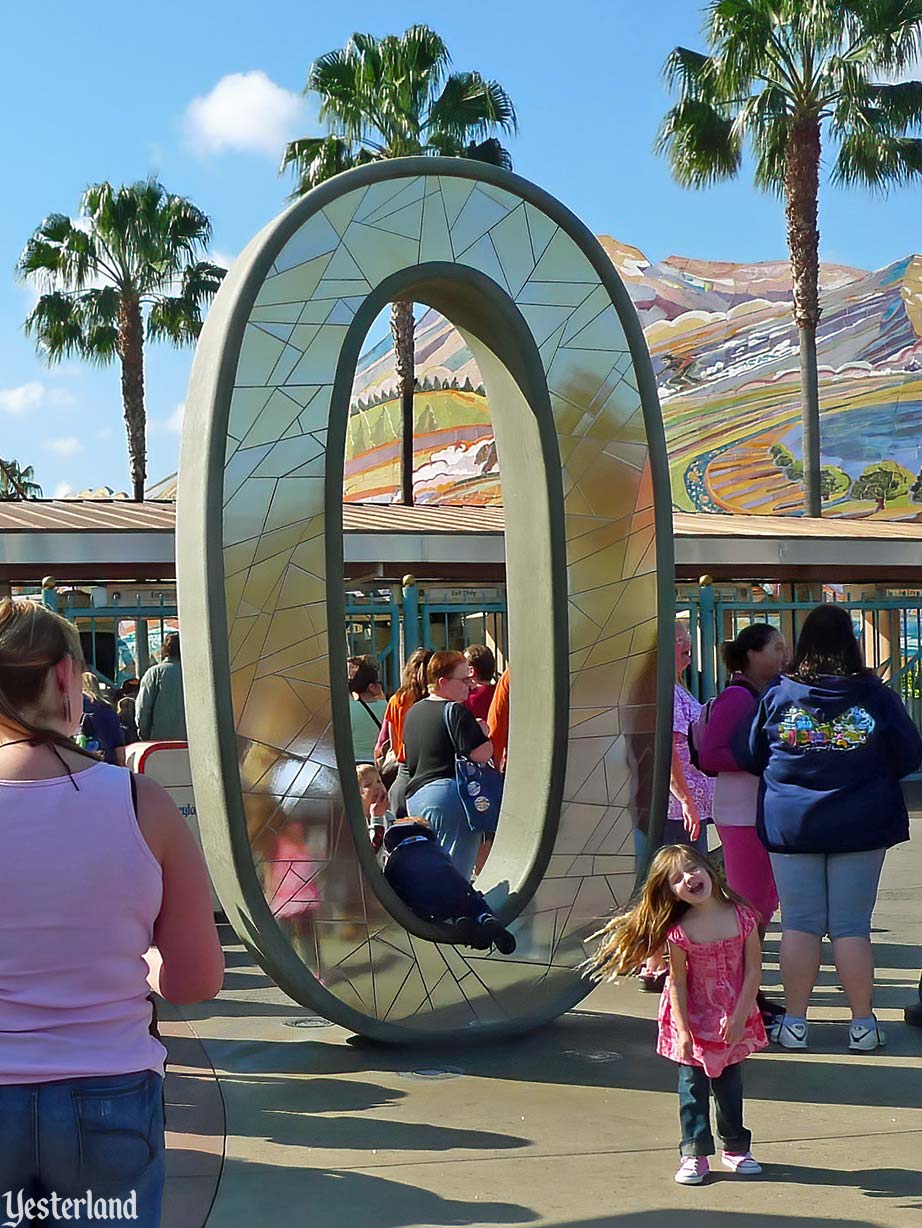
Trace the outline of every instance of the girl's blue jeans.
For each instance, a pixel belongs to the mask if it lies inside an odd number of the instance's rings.
[[[43,1200],[48,1212],[41,1214],[41,1203],[31,1211],[36,1224],[91,1225],[95,1228],[118,1219],[108,1215],[108,1220],[86,1210],[87,1193],[100,1200],[121,1199],[124,1212],[122,1220],[139,1228],[159,1228],[165,1171],[163,1078],[150,1070],[128,1074],[33,1084],[0,1085],[0,1221],[17,1221],[18,1211],[28,1200]],[[60,1209],[65,1199],[83,1201],[64,1212]],[[52,1213],[51,1195],[58,1197],[58,1217]],[[31,1221],[27,1213],[18,1228],[28,1228]]]
[[[679,1111],[682,1136],[680,1154],[684,1157],[698,1157],[715,1155],[715,1148],[710,1119],[710,1094],[715,1100],[717,1132],[724,1150],[733,1154],[744,1154],[750,1150],[751,1134],[743,1125],[743,1088],[741,1072],[742,1062],[728,1067],[717,1078],[710,1078],[702,1067],[680,1064],[678,1072]]]

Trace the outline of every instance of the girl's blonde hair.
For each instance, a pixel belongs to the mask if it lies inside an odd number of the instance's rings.
[[[84,694],[93,700],[103,703],[108,702],[102,693],[97,676],[92,671],[85,671],[82,676],[82,686]]]
[[[635,973],[650,956],[662,951],[669,931],[692,906],[675,896],[670,880],[690,865],[703,869],[710,878],[714,895],[729,904],[747,905],[745,901],[725,884],[709,859],[688,845],[666,845],[657,852],[650,866],[640,897],[623,912],[617,915],[601,930],[591,936],[601,940],[596,952],[583,967],[593,981],[612,980],[615,976]]]
[[[375,765],[368,763],[358,764],[356,768],[357,781],[360,789],[381,779],[379,770]]]
[[[69,657],[82,672],[84,664],[82,649],[78,632],[70,622],[41,605],[30,600],[0,599],[0,722],[30,740],[75,751],[95,760],[99,757],[79,750],[71,738],[55,730],[33,723],[23,715],[23,709],[33,708],[39,703],[47,681],[48,672],[64,658]]]

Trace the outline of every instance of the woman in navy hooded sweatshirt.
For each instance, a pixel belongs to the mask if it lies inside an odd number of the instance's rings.
[[[813,610],[804,622],[791,669],[762,698],[749,735],[750,769],[764,778],[758,832],[770,855],[782,909],[781,971],[787,1011],[774,1030],[774,1039],[790,1050],[807,1048],[807,1007],[820,967],[822,938],[830,935],[835,964],[852,1013],[848,1048],[864,1052],[886,1043],[872,1010],[873,969],[870,924],[886,849],[910,838],[908,816],[899,781],[920,766],[922,739],[897,695],[864,666],[848,610],[828,603]]]

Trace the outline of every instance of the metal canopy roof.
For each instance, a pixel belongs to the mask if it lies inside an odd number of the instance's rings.
[[[733,579],[826,579],[922,581],[922,523],[869,520],[729,516],[674,513],[677,573],[681,579],[696,579],[702,572]],[[33,580],[49,573],[60,579],[170,579],[175,575],[174,546],[175,504],[171,501],[85,500],[0,501],[0,576],[8,580]],[[496,507],[360,504],[343,504],[344,552],[349,574],[400,575],[402,570],[451,579],[464,574],[500,579],[504,566],[504,509]]]

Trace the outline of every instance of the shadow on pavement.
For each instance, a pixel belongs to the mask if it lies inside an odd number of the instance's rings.
[[[677,1221],[689,1228],[806,1228],[815,1228],[820,1222],[814,1216],[802,1217],[767,1212],[763,1214],[742,1212],[670,1207],[589,1219],[560,1221],[545,1224],[541,1228],[675,1228]],[[841,1219],[834,1220],[836,1228],[878,1228],[878,1225],[865,1220]]]
[[[301,1206],[304,1211],[304,1223],[320,1225],[346,1225],[350,1228],[441,1228],[445,1226],[477,1226],[534,1223],[540,1217],[533,1209],[511,1203],[495,1202],[473,1197],[467,1200],[450,1199],[414,1185],[353,1171],[251,1164],[229,1159],[225,1165],[219,1197],[212,1214],[216,1224],[222,1223],[222,1207],[232,1211],[233,1224],[272,1223],[271,1206]]]
[[[814,1187],[831,1186],[838,1188],[853,1187],[870,1198],[910,1198],[918,1201],[903,1204],[903,1210],[922,1210],[922,1173],[910,1169],[880,1168],[853,1171],[831,1170],[822,1168],[785,1164],[765,1164],[762,1180],[775,1184],[782,1182]]]
[[[322,1041],[236,1041],[209,1039],[206,1048],[223,1084],[229,1076],[304,1074],[317,1075],[401,1073],[427,1066],[453,1065],[470,1077],[673,1093],[676,1077],[671,1063],[654,1058],[656,1024],[652,1019],[577,1011],[535,1033],[507,1040],[438,1047],[395,1047],[366,1043],[350,1046]],[[890,1060],[922,1055],[922,1032],[902,1024],[888,1024],[888,1049],[865,1055],[847,1053],[845,1024],[818,1023],[811,1030],[812,1061],[773,1047],[747,1062],[745,1070],[747,1098],[796,1102],[922,1108],[922,1081]],[[834,1066],[814,1058],[825,1055],[836,1059]]]
[[[314,1149],[401,1152],[468,1150],[496,1152],[531,1146],[533,1140],[485,1130],[348,1115],[391,1105],[406,1097],[407,1093],[353,1080],[313,1079],[294,1084],[290,1079],[267,1080],[222,1078],[222,1090],[227,1101],[239,1096],[242,1111],[233,1114],[236,1135],[253,1137],[288,1147]]]

